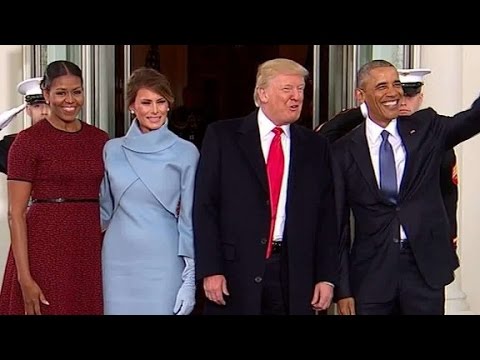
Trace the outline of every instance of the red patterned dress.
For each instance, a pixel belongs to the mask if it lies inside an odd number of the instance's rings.
[[[99,204],[95,202],[42,203],[31,204],[27,214],[28,255],[31,275],[42,290],[50,305],[41,305],[41,314],[103,314],[101,270],[101,250],[102,242],[100,226]],[[109,136],[100,129],[84,123],[78,132],[70,133],[54,128],[48,121],[44,120],[19,133],[10,150],[9,156],[8,179],[32,182],[32,199],[98,199],[100,185],[104,171],[102,156],[103,147]],[[10,248],[0,295],[0,314],[24,314],[25,310],[20,286],[17,280],[17,274],[13,254]]]

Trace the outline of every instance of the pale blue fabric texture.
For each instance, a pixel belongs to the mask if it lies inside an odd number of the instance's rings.
[[[191,312],[192,290],[194,299],[195,288],[194,271],[189,271],[186,277],[186,263],[185,259],[189,259],[190,267],[194,264],[192,209],[195,174],[199,156],[198,150],[193,144],[180,138],[169,130],[166,125],[157,130],[142,134],[135,119],[125,137],[111,140],[106,145],[104,151],[105,173],[101,188],[100,199],[102,228],[105,232],[102,254],[102,261],[105,314],[146,314],[173,315],[176,302],[180,296],[181,307],[185,306],[179,313]]]

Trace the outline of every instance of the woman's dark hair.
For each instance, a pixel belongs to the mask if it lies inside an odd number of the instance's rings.
[[[65,60],[57,60],[59,61],[54,61],[48,64],[41,82],[40,85],[43,90],[49,90],[53,81],[60,76],[71,75],[79,77],[81,80],[82,88],[83,86],[83,79],[82,72],[78,66],[72,62]]]
[[[126,103],[127,107],[134,103],[138,92],[141,88],[146,88],[162,96],[166,99],[170,106],[174,103],[174,96],[170,83],[166,76],[154,69],[143,67],[135,70],[131,75],[127,85]]]

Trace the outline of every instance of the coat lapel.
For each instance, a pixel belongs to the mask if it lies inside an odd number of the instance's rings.
[[[268,188],[266,168],[265,161],[262,150],[258,125],[257,118],[257,111],[256,111],[246,117],[238,130],[238,143],[246,158],[264,190],[268,193]]]
[[[406,152],[405,159],[405,166],[399,192],[399,200],[403,199],[409,189],[409,185],[412,180],[412,176],[415,172],[413,167],[415,163],[410,160],[414,158],[414,154],[418,148],[420,144],[420,138],[417,134],[415,123],[413,120],[399,117],[397,121],[397,128],[403,143]]]
[[[361,173],[371,190],[373,194],[377,197],[385,201],[387,201],[381,193],[379,189],[377,181],[373,167],[370,153],[368,143],[366,137],[366,131],[365,122],[363,122],[358,128],[354,130],[351,140],[352,142],[351,153],[359,168]]]

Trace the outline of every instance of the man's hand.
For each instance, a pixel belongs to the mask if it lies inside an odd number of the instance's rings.
[[[355,302],[353,297],[350,297],[339,300],[337,303],[337,310],[340,316],[341,315],[355,315]]]
[[[226,303],[223,295],[229,295],[227,287],[227,283],[225,277],[222,275],[212,275],[214,276],[205,277],[203,281],[203,285],[205,293],[207,299],[219,305],[225,305]]]
[[[324,282],[320,282],[316,284],[311,304],[314,310],[319,311],[327,310],[330,306],[333,295],[333,286]]]

